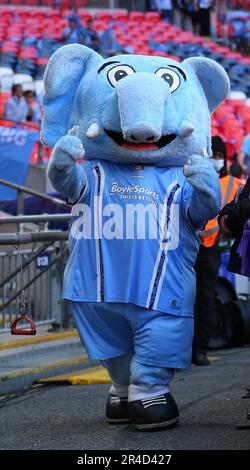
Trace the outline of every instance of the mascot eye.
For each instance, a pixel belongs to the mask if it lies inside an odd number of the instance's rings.
[[[109,70],[108,74],[107,74],[109,82],[114,88],[118,82],[119,81],[129,75],[135,73],[135,72],[132,67],[131,67],[127,65],[118,65],[120,66],[116,66]]]
[[[155,73],[162,78],[167,82],[170,88],[171,93],[172,93],[179,87],[180,83],[180,78],[178,74],[174,71],[170,69],[166,68],[159,68]]]

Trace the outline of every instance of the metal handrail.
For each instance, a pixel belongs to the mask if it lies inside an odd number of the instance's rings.
[[[69,207],[69,205],[64,201],[57,198],[28,188],[9,181],[4,179],[0,178],[0,184],[17,190],[19,192],[25,193],[30,195],[39,197],[45,200],[47,200],[63,207]]]
[[[16,233],[18,234],[12,233],[0,234],[0,245],[16,245],[33,243],[38,242],[62,241],[68,240],[68,231],[54,231],[45,231],[29,233]]]
[[[66,214],[53,214],[31,215],[24,215],[5,217],[0,217],[0,225],[9,224],[30,223],[40,223],[53,222],[68,221],[72,219],[72,215],[68,213]]]

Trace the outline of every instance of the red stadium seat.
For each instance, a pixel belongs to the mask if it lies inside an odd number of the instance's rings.
[[[96,20],[105,21],[105,22],[109,22],[113,20],[113,17],[111,13],[109,12],[111,11],[99,11],[99,12],[97,11],[95,16],[96,18]]]
[[[47,64],[49,59],[44,57],[40,57],[42,58],[37,58],[36,60],[36,64],[39,65],[45,65]]]
[[[23,5],[23,0],[11,0],[12,5]]]
[[[240,53],[228,51],[224,53],[226,58],[240,59],[242,58],[242,54]]]
[[[120,22],[127,22],[128,20],[128,12],[113,12],[113,17],[115,21]]]
[[[30,6],[38,6],[39,2],[39,0],[25,0],[25,5]]]
[[[94,28],[96,32],[105,31],[107,28],[107,22],[102,20],[95,20],[94,23]]]
[[[72,4],[71,0],[61,0],[61,9],[69,9],[71,6],[71,2]]]
[[[12,19],[14,13],[13,10],[9,10],[8,9],[4,10],[1,10],[1,19],[3,20],[10,21],[8,20]]]
[[[34,21],[43,21],[43,18],[44,20],[46,14],[45,11],[41,10],[32,10],[30,13],[31,19]]]
[[[49,14],[49,18],[54,21],[57,21],[61,19],[61,13],[57,10],[50,10]]]
[[[5,102],[10,98],[11,94],[11,93],[4,92],[0,92],[0,116],[2,116],[3,115]]]
[[[145,17],[144,18],[144,13],[139,11],[132,11],[130,14],[130,20],[135,21],[138,23],[139,23],[143,22]]]
[[[16,123],[10,120],[1,119],[0,117],[0,126],[11,128],[15,127]]]
[[[43,5],[46,6],[50,7],[54,7],[54,2],[55,4],[54,0],[43,0]]]
[[[145,20],[152,22],[150,23],[153,24],[151,23],[156,23],[161,22],[161,18],[158,12],[146,12],[145,15]]]
[[[242,57],[240,61],[242,64],[246,65],[250,65],[250,58],[248,57]]]

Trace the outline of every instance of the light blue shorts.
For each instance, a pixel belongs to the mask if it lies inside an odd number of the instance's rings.
[[[80,337],[91,359],[105,360],[130,353],[135,354],[137,361],[146,364],[159,367],[180,368],[189,368],[191,359],[193,331],[193,318],[184,316],[175,316],[141,307],[134,304],[118,303],[100,303],[72,302],[74,316]]]

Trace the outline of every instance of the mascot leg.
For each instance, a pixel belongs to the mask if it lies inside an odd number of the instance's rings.
[[[151,366],[145,363],[139,362],[135,354],[131,363],[131,383],[129,387],[129,410],[133,425],[139,430],[145,431],[150,430],[165,429],[173,427],[178,423],[179,417],[178,409],[174,399],[171,394],[169,385],[175,373],[175,369],[163,367]]]
[[[107,369],[112,380],[112,384],[109,395],[106,408],[106,416],[108,421],[113,424],[117,424],[131,422],[139,430],[155,430],[163,428],[169,428],[177,424],[179,415],[177,406],[170,392],[169,384],[175,373],[175,369],[152,366],[138,362],[136,355],[130,354],[102,361],[102,365]]]
[[[193,333],[193,318],[177,315],[170,315],[166,313],[152,310],[132,304],[118,303],[100,303],[72,302],[74,316],[80,336],[90,358],[99,360],[108,371],[113,383],[109,393],[106,410],[106,417],[110,423],[123,423],[131,421],[136,428],[143,431],[170,428],[177,424],[179,417],[178,408],[170,392],[169,384],[173,377],[176,368],[188,368],[190,364]]]
[[[143,431],[171,428],[177,424],[179,419],[178,409],[170,390],[169,385],[174,376],[175,369],[184,369],[189,368],[191,360],[193,329],[193,318],[178,314],[174,315],[129,304],[126,317],[132,328],[133,336],[134,354],[131,363],[131,371],[128,402],[131,420],[136,429]]]
[[[106,417],[109,423],[114,424],[118,424],[127,423],[131,421],[129,414],[128,405],[128,395],[130,380],[130,372],[132,356],[132,353],[129,354],[108,359],[101,361],[102,365],[106,368],[109,374],[112,381],[112,385],[109,391],[106,407]]]
[[[72,306],[72,311],[81,340],[90,358],[99,360],[103,366],[107,369],[112,381],[112,385],[109,392],[106,408],[106,417],[109,422],[113,424],[117,424],[130,422],[128,406],[128,389],[130,382],[130,373],[131,361],[133,353],[133,336],[130,326],[120,313],[121,309],[121,304],[112,303],[101,303],[71,302]]]

